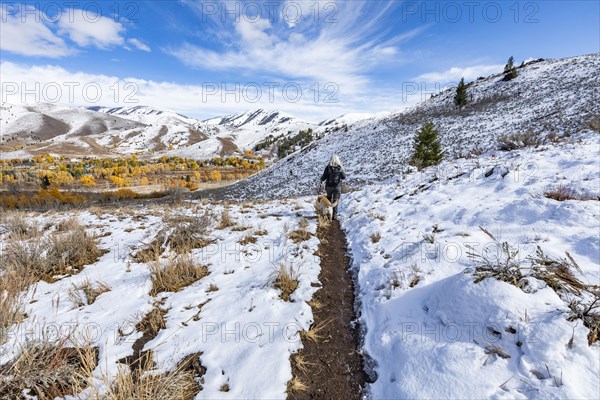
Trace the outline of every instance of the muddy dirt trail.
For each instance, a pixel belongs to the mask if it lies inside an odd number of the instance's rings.
[[[298,357],[292,358],[293,375],[308,387],[305,391],[297,390],[289,392],[288,399],[334,399],[347,400],[360,399],[367,377],[363,369],[363,360],[358,352],[359,338],[358,326],[353,329],[351,323],[355,320],[354,303],[354,289],[352,277],[349,268],[349,259],[346,253],[346,238],[337,220],[325,228],[320,224],[317,234],[320,240],[319,253],[321,260],[321,270],[320,279],[322,286],[316,293],[313,300],[314,327],[323,327],[318,333],[319,337],[315,342],[303,337],[303,348],[298,355],[305,363],[304,367],[297,361]]]

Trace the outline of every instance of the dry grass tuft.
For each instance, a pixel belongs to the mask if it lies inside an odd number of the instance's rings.
[[[322,341],[325,337],[323,333],[324,329],[333,321],[327,320],[312,326],[309,330],[300,332],[302,339],[310,340],[315,343]]]
[[[155,399],[166,400],[192,400],[199,393],[201,389],[200,385],[196,382],[194,372],[184,368],[178,368],[172,371],[161,373],[153,370],[152,363],[142,363],[139,369],[134,372],[129,368],[122,367],[114,380],[104,375],[101,380],[106,388],[106,393],[101,393],[99,389],[93,389],[90,398],[93,400],[151,400]]]
[[[236,224],[231,217],[227,208],[224,208],[221,215],[220,223],[218,227],[218,229],[225,229],[236,225]]]
[[[10,238],[16,238],[23,240],[31,239],[40,235],[40,231],[37,226],[32,225],[24,214],[16,211],[14,212],[7,212],[3,214],[2,218],[0,218],[0,223],[8,233]]]
[[[330,221],[328,217],[321,215],[317,215],[317,219],[319,227],[322,228],[327,228],[331,225],[332,221]]]
[[[577,200],[583,201],[590,200],[599,200],[591,196],[580,193],[577,189],[561,184],[553,188],[548,188],[543,192],[544,197],[558,201]]]
[[[71,217],[66,219],[59,222],[56,226],[56,231],[59,232],[66,232],[70,231],[75,230],[81,227],[81,225],[76,217]]]
[[[25,275],[33,275],[37,280],[41,279],[52,282],[57,275],[66,275],[80,272],[84,266],[95,262],[106,252],[98,248],[96,237],[88,234],[82,226],[67,233],[51,235],[48,240],[29,242],[21,240],[10,241],[5,247],[3,256],[0,260],[0,270],[11,271]]]
[[[281,263],[278,269],[277,269],[271,274],[271,278],[273,282],[274,287],[281,290],[281,299],[285,301],[291,301],[290,297],[292,293],[296,290],[299,284],[298,273],[291,268],[293,267],[286,267],[286,264]]]
[[[600,290],[597,286],[585,284],[576,276],[576,272],[583,276],[582,271],[571,255],[566,251],[566,258],[553,258],[546,255],[538,245],[536,254],[527,258],[530,264],[528,268],[521,267],[518,257],[518,252],[506,242],[500,244],[501,252],[493,261],[484,256],[470,253],[480,260],[475,270],[475,283],[489,277],[493,277],[523,289],[528,285],[527,277],[532,277],[544,282],[558,294],[564,301],[568,302],[571,313],[567,320],[573,321],[579,318],[590,331],[588,335],[588,342],[590,346],[598,341],[600,337]],[[489,232],[481,228],[483,232],[493,239],[497,244],[498,242]],[[573,347],[571,342],[568,347]]]
[[[600,133],[600,117],[595,117],[589,121],[587,125],[588,128]]]
[[[139,331],[152,337],[156,337],[156,336],[160,330],[166,328],[166,324],[165,317],[167,310],[161,308],[159,303],[155,303],[151,311],[144,315],[139,322],[136,323],[135,328]]]
[[[48,270],[43,271],[44,279],[52,279],[52,276],[57,275],[70,274],[80,272],[84,266],[95,263],[105,252],[97,247],[97,237],[88,234],[84,228],[80,226],[64,234],[56,234],[51,236],[48,250],[46,256],[48,260],[46,264]]]
[[[216,284],[212,283],[209,286],[208,290],[206,291],[211,292],[215,292],[219,290],[218,286]]]
[[[322,308],[323,305],[318,299],[314,298],[309,302],[308,301],[309,306],[314,310],[318,310]]]
[[[11,270],[3,270],[0,275],[0,344],[4,343],[7,339],[8,331],[11,326],[24,320],[26,316],[24,309],[26,302],[26,291],[35,280],[30,271],[22,271],[18,272]]]
[[[230,387],[228,383],[226,383],[222,385],[221,386],[219,390],[222,392],[228,392],[230,391]]]
[[[265,229],[256,229],[253,234],[256,236],[264,236],[268,235],[268,231]]]
[[[107,292],[111,290],[110,286],[103,282],[99,281],[92,282],[87,279],[81,283],[72,287],[69,291],[68,295],[72,302],[78,307],[93,304],[100,295]]]
[[[301,243],[310,239],[312,235],[311,234],[310,232],[304,229],[298,229],[291,232],[290,231],[289,238],[295,243]]]
[[[165,265],[159,262],[153,263],[150,268],[152,284],[152,288],[149,295],[153,296],[162,292],[176,292],[207,276],[209,273],[207,266],[196,264],[190,254],[185,254],[176,257],[175,259],[171,260]]]
[[[65,340],[57,343],[43,342],[39,343],[31,342],[22,347],[19,356],[10,363],[0,366],[0,375],[4,377],[0,381],[0,394],[3,399],[16,399],[25,398],[24,393],[28,392],[28,396],[36,396],[40,399],[52,399],[58,397],[62,398],[69,395],[76,395],[80,388],[84,386],[86,381],[85,377],[94,369],[98,361],[98,350],[90,346],[72,347],[66,347]]]
[[[524,283],[522,282],[523,274],[519,262],[517,249],[505,242],[500,243],[490,232],[481,227],[480,230],[493,240],[498,247],[491,252],[494,257],[490,258],[485,254],[477,254],[470,248],[468,255],[478,261],[475,270],[475,283],[478,283],[487,278],[493,277],[501,281],[509,283],[517,287],[522,288]]]
[[[210,212],[207,209],[204,214],[197,218],[193,218],[187,221],[182,221],[175,224],[173,231],[166,242],[175,253],[180,254],[186,253],[192,250],[205,247],[214,242],[213,241],[205,238],[214,222],[214,218]]]
[[[239,244],[243,245],[254,244],[257,242],[257,238],[256,237],[251,235],[247,235],[239,241]]]
[[[165,242],[165,237],[163,232],[160,232],[154,239],[141,250],[136,253],[133,257],[136,262],[141,263],[146,263],[158,260],[165,250],[164,244]]]
[[[313,368],[317,365],[316,364],[308,361],[301,355],[297,354],[294,358],[294,364],[299,371],[306,375],[311,371],[309,370]]]
[[[570,322],[579,319],[583,321],[584,325],[589,329],[588,337],[588,345],[591,346],[599,340],[600,340],[600,289],[597,287],[590,289],[591,299],[586,302],[582,300],[570,300],[569,307],[571,311],[571,315],[567,318]],[[568,348],[573,348],[572,343],[570,343]]]
[[[301,381],[298,377],[294,377],[288,382],[287,386],[287,390],[288,396],[290,393],[297,392],[305,392],[308,390],[308,386]]]
[[[381,239],[381,234],[378,232],[374,233],[370,236],[370,238],[372,243],[378,243]]]
[[[409,284],[409,287],[415,287],[420,281],[420,277],[418,275],[414,275]]]
[[[299,223],[299,228],[305,230],[308,228],[309,224],[308,220],[306,218],[302,218]]]
[[[573,271],[577,271],[581,274],[581,270],[569,253],[566,253],[567,257],[555,259],[547,256],[538,245],[536,255],[530,258],[532,263],[531,272],[532,276],[543,281],[556,292],[569,293],[579,295],[589,287],[582,282],[574,275]]]
[[[0,271],[11,271],[19,275],[24,275],[31,274],[39,278],[40,272],[48,269],[48,261],[44,254],[48,249],[47,243],[38,241],[34,242],[27,242],[19,240],[12,240],[5,245],[0,262]]]

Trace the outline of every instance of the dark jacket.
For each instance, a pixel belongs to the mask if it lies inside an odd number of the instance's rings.
[[[341,187],[342,180],[346,179],[346,175],[342,168],[338,166],[332,166],[328,165],[325,170],[321,178],[321,182],[325,181],[327,187]]]

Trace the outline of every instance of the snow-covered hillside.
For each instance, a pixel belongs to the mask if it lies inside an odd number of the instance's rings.
[[[211,137],[206,142],[177,151],[170,152],[170,154],[182,155],[193,158],[207,158],[214,149],[236,149],[236,151],[252,150],[258,144],[270,136],[277,137],[281,136],[286,137],[297,134],[301,130],[312,129],[319,132],[325,130],[317,125],[303,121],[291,115],[278,111],[271,111],[259,109],[238,114],[215,118],[203,121],[208,126],[218,130],[219,133]]]
[[[592,119],[600,117],[600,103],[597,98],[600,91],[600,53],[564,59],[532,62],[519,69],[519,77],[507,82],[502,81],[502,75],[495,75],[470,83],[468,91],[472,103],[461,112],[454,106],[453,99],[456,90],[450,89],[408,110],[386,117],[363,120],[349,126],[348,131],[340,130],[331,133],[302,151],[292,155],[265,171],[231,188],[231,196],[267,198],[313,193],[326,162],[333,153],[339,154],[353,183],[397,176],[404,170],[412,148],[414,134],[427,121],[432,121],[439,131],[443,149],[447,159],[472,156],[497,147],[497,138],[501,135],[532,131],[541,137],[568,135],[582,130]]]
[[[197,120],[169,110],[160,109],[155,107],[141,106],[135,106],[133,107],[117,107],[113,108],[101,107],[88,107],[88,109],[137,121],[148,125],[153,124],[160,124],[182,122],[192,126],[198,123]]]
[[[202,121],[167,110],[144,106],[108,108],[104,107],[70,108],[46,104],[31,106],[20,106],[3,104],[0,109],[0,122],[2,129],[3,158],[27,157],[33,154],[50,153],[60,155],[119,155],[136,153],[152,157],[167,155],[202,159],[239,154],[254,147],[269,136],[284,137],[297,134],[301,130],[312,129],[317,132],[327,130],[315,124],[306,122],[279,111],[255,110],[239,114]],[[12,151],[16,146],[20,150]]]
[[[375,381],[368,389],[372,398],[597,398],[600,390],[600,344],[588,345],[589,328],[575,315],[594,301],[594,295],[549,273],[547,283],[533,270],[547,271],[550,259],[564,259],[574,277],[584,285],[600,286],[600,165],[597,158],[600,151],[600,138],[597,133],[589,133],[568,142],[537,149],[533,148],[506,153],[493,152],[481,158],[443,163],[440,167],[403,175],[367,186],[342,198],[341,213],[358,286],[357,296],[364,339],[363,351],[370,360],[371,375]],[[513,285],[492,276],[475,283],[478,267],[486,266],[485,258],[498,271],[504,263],[519,266],[523,278]],[[545,197],[543,193],[562,188],[579,194],[575,200],[559,201]],[[504,241],[517,255],[510,259],[502,248]]]
[[[64,155],[76,153],[89,154],[106,154],[110,151],[102,147],[94,140],[98,138],[111,138],[123,132],[128,132],[143,129],[144,125],[131,120],[83,109],[77,109],[46,104],[23,106],[1,103],[0,108],[0,114],[1,138],[0,145],[3,149],[2,154],[3,158],[19,157],[34,153],[50,153]],[[11,153],[10,148],[17,146],[30,146],[25,150]]]

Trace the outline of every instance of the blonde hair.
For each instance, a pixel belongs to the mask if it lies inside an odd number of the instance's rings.
[[[342,169],[343,169],[343,166],[340,159],[338,155],[334,154],[331,158],[329,162],[329,166],[333,167],[338,166]]]

